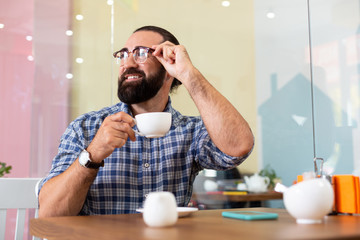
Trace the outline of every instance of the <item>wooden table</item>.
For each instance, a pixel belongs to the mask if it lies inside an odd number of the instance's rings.
[[[113,239],[134,240],[159,239],[170,240],[174,239],[197,240],[217,240],[224,239],[228,240],[249,239],[346,239],[360,239],[360,216],[326,216],[324,222],[320,224],[301,225],[296,223],[295,219],[288,214],[285,209],[255,208],[250,208],[246,209],[242,208],[236,210],[253,210],[279,213],[279,218],[275,220],[245,221],[221,217],[221,211],[230,211],[235,209],[217,210],[204,210],[196,212],[191,217],[180,218],[175,226],[164,228],[153,228],[147,227],[140,214],[88,216],[62,217],[35,219],[31,219],[30,224],[30,233],[36,236],[49,239],[77,239]]]

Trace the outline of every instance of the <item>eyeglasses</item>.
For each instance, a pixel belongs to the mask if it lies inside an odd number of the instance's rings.
[[[139,47],[136,47],[131,51],[125,48],[118,51],[113,54],[114,58],[116,58],[117,64],[124,65],[125,61],[129,56],[131,52],[136,63],[141,64],[145,62],[147,60],[149,53],[151,53],[155,51],[155,49],[150,48],[141,46],[137,46]]]

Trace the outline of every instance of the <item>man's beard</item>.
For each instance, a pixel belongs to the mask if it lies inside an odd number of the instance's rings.
[[[127,69],[118,79],[118,98],[123,102],[129,104],[134,104],[144,102],[154,97],[158,92],[163,84],[166,71],[162,65],[159,70],[152,76],[146,77],[145,73],[141,70],[133,68]],[[128,82],[125,81],[125,76],[128,74],[137,74],[141,75],[142,79],[138,81],[134,81]]]

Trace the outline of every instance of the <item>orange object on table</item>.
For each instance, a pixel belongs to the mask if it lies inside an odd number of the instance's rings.
[[[339,213],[360,213],[360,189],[359,184],[360,186],[359,178],[358,176],[348,175],[333,175],[333,179],[335,198],[335,204],[336,208],[335,210]]]

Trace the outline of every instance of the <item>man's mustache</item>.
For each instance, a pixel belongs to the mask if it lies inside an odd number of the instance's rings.
[[[126,75],[131,74],[137,74],[142,76],[143,78],[143,80],[146,76],[144,71],[138,69],[132,68],[130,68],[126,70],[125,71],[121,76],[119,80],[119,85],[120,85],[125,81],[126,77]]]

